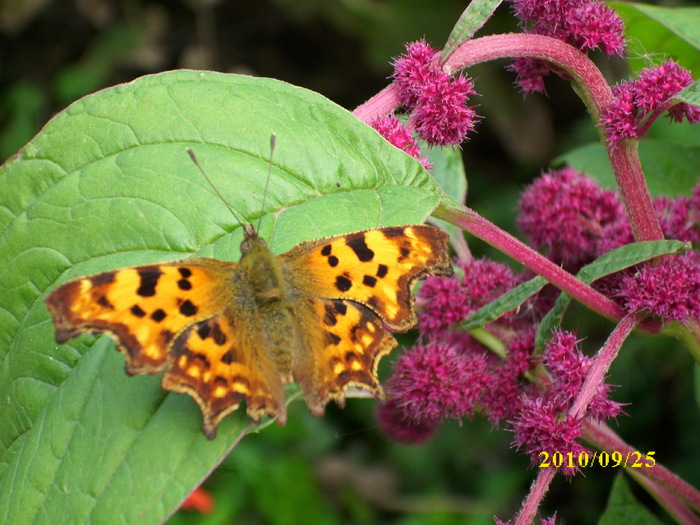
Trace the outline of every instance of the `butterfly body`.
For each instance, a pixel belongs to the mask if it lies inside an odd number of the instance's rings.
[[[251,226],[246,227],[239,263],[199,258],[121,269],[73,280],[60,286],[47,297],[46,304],[54,319],[57,342],[62,343],[84,332],[107,333],[125,355],[127,373],[163,373],[162,388],[191,396],[202,409],[204,434],[213,439],[220,421],[245,401],[247,414],[257,423],[265,415],[287,421],[283,384],[295,381],[300,385],[310,411],[320,417],[331,398],[342,406],[348,386],[365,388],[379,398],[382,394],[376,372],[379,360],[397,345],[387,328],[403,332],[416,324],[412,288],[414,281],[429,274],[451,275],[447,234],[429,225],[389,227],[307,241],[281,255],[273,254]]]

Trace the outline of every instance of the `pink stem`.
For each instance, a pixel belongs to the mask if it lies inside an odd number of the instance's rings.
[[[635,449],[622,440],[613,430],[603,423],[586,420],[584,424],[584,437],[590,442],[602,450],[610,452],[620,452],[624,458],[644,458],[643,462],[645,466],[639,467],[627,467],[628,471],[649,479],[670,493],[668,497],[676,501],[680,499],[696,511],[700,511],[700,492],[695,488],[660,464],[654,457],[654,466],[648,466],[651,462],[646,460],[647,455]],[[678,504],[669,500],[668,503],[674,506]],[[665,495],[656,494],[657,499]]]
[[[519,262],[532,271],[542,276],[557,287],[604,316],[613,319],[620,319],[626,314],[618,305],[597,291],[582,282],[522,242],[467,207],[459,208],[437,208],[434,216],[455,224],[503,252]]]
[[[622,345],[632,331],[644,317],[643,313],[635,312],[625,316],[617,325],[606,341],[594,360],[579,394],[569,412],[569,415],[574,418],[583,417],[593,397],[596,393],[605,376],[612,362],[617,356]]]
[[[613,101],[612,91],[599,69],[585,54],[562,41],[551,37],[528,34],[500,34],[469,40],[460,45],[444,63],[442,68],[449,73],[482,62],[503,58],[525,57],[546,60],[561,68],[572,78],[574,87],[591,113],[596,123],[600,122],[600,117]],[[607,147],[608,155],[633,232],[636,240],[663,240],[663,234],[653,207],[636,149],[637,142],[628,140],[615,147]],[[387,114],[399,107],[400,103],[395,87],[390,85],[374,97],[356,109],[354,113],[363,121],[369,122],[376,116]],[[607,144],[607,138],[599,127],[602,140]]]
[[[533,521],[540,505],[556,473],[556,469],[551,467],[539,469],[538,475],[533,483],[527,496],[523,502],[523,504],[514,521],[515,525],[530,525]]]

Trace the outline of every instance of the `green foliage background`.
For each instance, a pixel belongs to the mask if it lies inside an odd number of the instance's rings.
[[[202,438],[198,410],[187,397],[163,394],[155,377],[125,377],[122,358],[108,340],[83,337],[70,345],[46,347],[51,329],[40,297],[56,281],[103,269],[199,254],[235,259],[240,238],[235,222],[182,153],[185,145],[193,148],[224,197],[248,219],[260,212],[260,175],[267,167],[269,131],[279,134],[269,206],[285,208],[284,217],[265,216],[263,231],[281,252],[303,238],[383,224],[421,221],[440,196],[416,163],[397,153],[329,101],[283,84],[236,79],[236,86],[257,86],[238,102],[267,112],[225,123],[227,82],[214,75],[190,92],[174,82],[149,99],[125,86],[106,95],[132,94],[126,108],[101,110],[89,101],[105,102],[104,93],[59,115],[39,138],[56,148],[49,156],[37,141],[3,166],[0,188],[3,198],[2,272],[0,411],[0,515],[21,522],[159,522],[193,488],[180,480],[201,479],[246,428],[245,418],[231,416],[213,444]],[[7,158],[29,142],[51,116],[86,94],[149,73],[181,67],[247,72],[282,79],[313,90],[350,109],[385,86],[389,58],[402,52],[402,43],[423,37],[440,47],[465,5],[460,1],[329,2],[322,0],[260,2],[190,2],[71,5],[49,1],[0,5],[0,24],[3,68],[0,72],[0,157]],[[177,511],[170,523],[339,523],[455,524],[491,523],[494,514],[506,519],[514,513],[536,472],[509,448],[510,435],[481,421],[448,424],[427,444],[407,448],[384,440],[373,421],[373,401],[358,399],[318,420],[299,401],[291,404],[287,427],[273,425],[245,437],[204,483],[217,502],[213,515]],[[482,123],[462,151],[469,181],[469,205],[511,232],[517,193],[555,157],[610,183],[592,123],[566,82],[553,79],[548,85],[550,98],[530,97],[523,102],[502,62],[473,68]],[[687,352],[674,340],[632,338],[611,370],[610,383],[622,385],[614,398],[631,403],[619,421],[621,436],[641,450],[656,450],[658,459],[696,486],[700,485],[699,422]],[[653,519],[638,511],[640,523],[668,520],[633,483],[614,482],[617,471],[592,468],[572,483],[557,479],[543,509],[570,523],[596,523],[607,504],[609,521],[638,497],[658,515]],[[635,39],[636,67],[667,52],[698,75],[698,8],[671,16],[668,9],[623,5]],[[641,150],[653,194],[685,194],[697,181],[698,133],[691,128],[658,122]],[[613,326],[573,305],[567,317],[593,353]],[[364,213],[322,224],[348,194]],[[515,29],[506,5],[486,27],[488,33]],[[601,59],[611,81],[628,75],[622,62]],[[473,251],[504,260],[501,255],[470,239]],[[229,176],[248,185],[246,193],[226,183]],[[406,198],[421,205],[409,211],[396,204]],[[147,109],[165,105],[165,114],[149,115]],[[91,228],[101,220],[110,235]],[[76,229],[68,234],[58,226],[70,223]],[[308,199],[320,187],[324,199]],[[310,102],[319,112],[304,115]]]

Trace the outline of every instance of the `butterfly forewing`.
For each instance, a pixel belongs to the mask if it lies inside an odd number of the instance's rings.
[[[105,333],[114,338],[120,350],[125,353],[128,373],[153,373],[161,372],[168,360],[168,349],[177,336],[190,325],[219,313],[223,295],[230,289],[223,284],[231,281],[236,271],[237,264],[210,259],[194,259],[190,260],[120,269],[73,280],[54,290],[46,299],[46,304],[54,319],[57,340],[60,344],[82,333]]]
[[[412,288],[414,281],[429,274],[442,275],[451,275],[452,271],[448,251],[448,235],[443,231],[429,225],[413,225],[381,228],[305,242],[281,256],[289,271],[290,281],[312,291],[318,297],[333,299],[347,299],[366,305],[379,315],[388,326],[395,330],[406,331],[417,323],[413,307],[414,298]]]

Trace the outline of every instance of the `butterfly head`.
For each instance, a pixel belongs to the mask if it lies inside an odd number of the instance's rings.
[[[244,232],[244,239],[240,245],[240,249],[242,256],[248,255],[249,253],[257,251],[261,249],[267,250],[267,243],[264,239],[260,237],[255,228],[252,224],[243,224]]]

